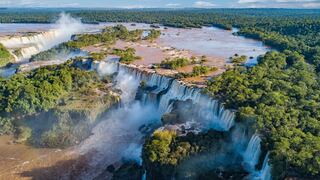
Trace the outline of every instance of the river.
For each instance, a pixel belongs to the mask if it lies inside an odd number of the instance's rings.
[[[96,151],[98,153],[91,156],[91,162],[85,165],[98,170],[90,170],[80,173],[83,177],[90,177],[94,174],[99,174],[108,165],[119,162],[124,158],[141,161],[140,156],[144,135],[139,130],[140,126],[150,123],[157,124],[161,121],[159,115],[170,109],[170,100],[177,99],[185,100],[189,98],[194,100],[197,103],[203,104],[198,98],[200,91],[195,91],[191,89],[187,91],[185,87],[176,83],[170,84],[170,79],[163,83],[163,78],[150,75],[143,80],[147,79],[149,84],[157,87],[156,91],[151,93],[162,93],[162,109],[157,109],[156,107],[143,104],[141,100],[136,101],[132,99],[136,94],[137,89],[129,89],[133,87],[138,88],[137,76],[138,72],[130,72],[129,75],[118,76],[125,79],[118,79],[117,83],[117,88],[123,91],[123,95],[130,95],[130,101],[107,117],[92,130],[93,135],[78,146],[61,151],[56,149],[39,149],[24,145],[11,143],[10,137],[0,137],[0,167],[8,169],[5,171],[0,172],[0,177],[23,178],[29,179],[30,178],[43,177],[43,173],[39,172],[56,167],[59,169],[52,174],[58,174],[61,168],[65,167],[65,164],[57,167],[61,162],[70,161],[71,165],[75,164],[80,160],[72,161],[75,155],[76,159]],[[204,27],[200,29],[187,29],[167,28],[161,27],[162,31],[162,35],[156,43],[162,46],[167,46],[189,51],[197,55],[205,55],[211,57],[217,57],[227,62],[229,57],[235,54],[253,56],[249,63],[256,63],[256,58],[270,49],[258,41],[233,35],[233,31],[228,31],[212,27]],[[206,105],[205,111],[201,112],[207,118],[209,125],[218,130],[227,131],[234,125],[233,119],[234,117],[233,112],[225,109],[214,101],[210,101]],[[0,34],[5,35],[23,32],[40,32],[49,30],[55,25],[49,24],[0,24]],[[85,32],[94,32],[107,25],[110,26],[115,23],[104,23],[99,25],[88,25]],[[130,29],[149,29],[151,25],[145,24],[141,24],[123,23]],[[37,161],[38,157],[42,157],[41,161],[33,165],[25,166],[33,161]],[[213,115],[213,111],[219,111],[218,116]],[[121,97],[123,101],[129,97]],[[223,122],[216,122],[217,118]],[[164,93],[164,88],[169,91]],[[131,86],[130,87],[130,83],[135,83]],[[14,71],[10,68],[10,72]]]

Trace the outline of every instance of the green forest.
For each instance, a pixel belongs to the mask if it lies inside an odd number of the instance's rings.
[[[0,43],[0,67],[2,67],[6,65],[13,60],[13,57],[7,49]]]
[[[274,179],[282,179],[292,175],[310,179],[320,179],[320,74],[320,10],[253,9],[227,9],[199,10],[195,9],[183,10],[93,10],[65,9],[75,17],[81,17],[83,22],[88,23],[111,22],[131,22],[158,23],[168,26],[184,28],[207,26],[216,26],[228,30],[234,27],[241,29],[236,34],[260,40],[279,52],[270,52],[259,58],[259,64],[253,67],[246,67],[241,65],[242,59],[233,59],[240,65],[228,70],[220,76],[209,81],[205,92],[212,96],[217,98],[229,108],[238,110],[237,121],[255,121],[257,131],[263,135],[263,145],[265,149],[271,152],[270,156]],[[2,113],[32,113],[38,110],[46,110],[52,107],[59,97],[74,87],[80,86],[86,75],[79,77],[79,73],[76,69],[66,70],[50,72],[46,69],[41,69],[28,75],[31,79],[21,75],[16,75],[10,80],[1,80],[1,104],[0,109]],[[0,11],[0,22],[5,23],[17,22],[22,23],[50,23],[56,20],[60,11],[56,9],[40,10],[24,10],[6,9]],[[78,48],[98,43],[100,38],[92,35],[83,35],[76,41],[72,41],[67,44],[69,47]],[[151,160],[157,160],[165,162],[175,163],[176,159],[171,157],[167,153],[163,155],[152,151],[163,148],[155,146],[149,146],[151,154],[147,154]],[[156,134],[156,138],[164,141],[164,152],[170,151],[169,145],[176,136],[169,132],[165,134]],[[114,35],[118,38],[133,40],[143,32],[128,33],[119,27],[121,33]],[[165,62],[161,65],[174,69],[183,66],[188,62],[181,61]],[[134,58],[132,52],[116,52],[130,56],[123,62],[129,62]],[[12,128],[5,121],[1,121],[1,127]],[[201,69],[194,69],[195,74],[206,72]],[[113,38],[107,39],[102,42],[113,43]],[[8,54],[0,48],[0,56]],[[159,36],[155,31],[152,36]],[[25,96],[24,101],[18,97]],[[24,85],[23,89],[15,89]],[[80,79],[73,79],[73,75]],[[107,32],[113,30],[108,28]],[[47,75],[54,72],[52,76]]]

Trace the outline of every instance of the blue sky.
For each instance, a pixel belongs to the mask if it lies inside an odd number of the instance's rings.
[[[320,8],[320,0],[0,0],[0,6],[3,7],[89,7],[112,8],[183,8],[187,7],[208,8],[219,8],[223,7],[228,8],[241,8],[245,7],[254,8]]]

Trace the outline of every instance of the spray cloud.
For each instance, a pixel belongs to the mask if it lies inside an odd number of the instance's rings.
[[[85,30],[85,26],[81,22],[79,19],[72,18],[69,14],[61,13],[59,18],[55,24],[53,29],[48,31],[28,36],[20,36],[4,39],[0,41],[3,45],[9,49],[20,49],[21,57],[16,57],[16,61],[23,61],[28,60],[31,56],[36,54],[40,52],[51,48],[56,45],[69,40],[73,34],[81,33]]]

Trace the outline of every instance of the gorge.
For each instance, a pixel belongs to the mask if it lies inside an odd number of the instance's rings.
[[[313,48],[297,52],[287,42],[302,43],[280,33],[278,26],[269,31],[265,24],[246,20],[253,13],[255,18],[263,17],[263,21],[270,17],[242,10],[249,14],[229,17],[226,9],[220,17],[212,16],[228,23],[220,24],[205,19],[211,11],[192,11],[161,12],[145,11],[124,14],[142,18],[131,22],[122,19],[111,23],[104,19],[84,24],[78,18],[87,13],[74,10],[72,15],[62,14],[56,24],[26,25],[26,30],[18,33],[14,30],[18,25],[12,24],[0,32],[5,32],[0,41],[3,49],[16,58],[0,68],[0,152],[0,178],[45,179],[49,177],[56,179],[234,179],[262,180],[300,178],[318,179],[318,174],[319,94],[319,76],[311,59],[318,56],[299,54],[318,52]],[[173,19],[145,21],[145,17],[154,18],[159,14]],[[112,11],[111,15],[107,13],[105,18],[114,18],[124,12]],[[97,11],[89,17],[100,16],[102,11]],[[199,14],[201,21],[194,20]],[[33,25],[36,31],[29,32]]]
[[[225,109],[219,102],[201,93],[201,89],[194,87],[189,87],[175,79],[159,75],[151,71],[142,71],[137,67],[133,65],[124,65],[110,60],[92,64],[92,68],[98,71],[100,75],[112,74],[117,73],[115,80],[118,83],[114,86],[122,91],[122,101],[123,107],[115,111],[109,120],[104,121],[97,125],[97,129],[89,140],[85,141],[82,146],[89,149],[93,147],[97,148],[100,154],[99,159],[106,163],[108,158],[112,157],[111,152],[107,150],[111,145],[115,148],[120,147],[113,142],[109,136],[117,135],[117,137],[126,136],[131,137],[136,140],[129,141],[127,145],[128,149],[122,147],[116,150],[120,156],[126,153],[127,160],[136,160],[140,165],[142,161],[140,155],[142,147],[142,142],[138,140],[146,135],[138,131],[142,126],[161,127],[160,118],[167,113],[171,113],[173,102],[191,100],[192,104],[200,109],[195,110],[194,117],[190,117],[181,124],[177,124],[173,123],[175,130],[180,131],[182,126],[186,128],[191,125],[190,129],[199,129],[199,132],[191,130],[189,131],[196,133],[205,132],[211,129],[227,133],[232,140],[227,146],[231,147],[232,151],[240,160],[239,164],[243,164],[252,179],[258,178],[265,180],[271,179],[267,155],[264,159],[264,165],[261,170],[256,170],[255,166],[259,163],[260,156],[261,152],[260,145],[261,140],[257,135],[248,133],[249,129],[236,129],[243,126],[235,122],[235,115],[233,111]],[[117,126],[121,126],[125,130],[119,132]],[[117,120],[126,123],[121,125],[117,125]],[[138,91],[142,91],[138,98],[136,95]],[[110,144],[108,146],[104,146],[100,143]],[[227,152],[223,157],[228,159]],[[140,82],[145,82],[142,88]],[[127,117],[120,114],[127,113]],[[127,136],[132,133],[136,136]],[[135,111],[135,116],[130,114]],[[123,120],[117,119],[123,116]],[[109,130],[103,130],[104,128],[111,129]],[[148,114],[154,114],[149,117]],[[216,167],[207,167],[213,169]],[[241,135],[237,133],[241,131]],[[125,152],[129,152],[130,156]]]

